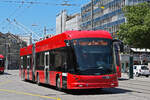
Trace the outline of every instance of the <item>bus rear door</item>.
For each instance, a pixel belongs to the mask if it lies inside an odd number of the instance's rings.
[[[45,79],[45,83],[48,84],[49,84],[49,52],[45,52],[44,61],[45,68],[44,69]]]

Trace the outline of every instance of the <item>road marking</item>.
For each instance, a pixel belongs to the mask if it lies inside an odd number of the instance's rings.
[[[52,97],[39,95],[37,94],[28,93],[15,91],[13,90],[1,89],[0,90],[0,91],[12,93],[19,94],[28,95],[38,97],[51,99],[58,100],[62,100],[60,98]]]
[[[9,79],[8,81],[0,82],[0,85],[4,85],[11,82]]]
[[[0,96],[3,95],[8,95],[8,93],[4,93],[3,91],[0,91]]]

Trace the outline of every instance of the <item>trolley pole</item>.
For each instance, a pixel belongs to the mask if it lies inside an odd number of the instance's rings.
[[[44,30],[44,38],[46,38],[47,29],[45,25]]]
[[[94,0],[91,0],[91,30],[93,30],[93,4]]]

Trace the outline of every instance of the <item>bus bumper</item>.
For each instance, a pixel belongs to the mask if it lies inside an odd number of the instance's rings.
[[[103,88],[113,88],[118,86],[118,82],[114,82],[110,83],[71,83],[69,87],[68,85],[68,89],[90,89]]]

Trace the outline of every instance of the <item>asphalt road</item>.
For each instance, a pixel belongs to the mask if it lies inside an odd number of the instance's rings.
[[[61,91],[63,92],[58,91],[53,87],[47,85],[43,85],[39,86],[37,84],[27,81],[21,81],[21,79],[19,77],[19,71],[15,70],[11,71],[9,71],[5,72],[2,76],[0,73],[0,100],[150,100],[150,78],[142,77],[140,77],[128,80],[125,76],[123,79],[119,80],[119,87],[115,88],[106,89],[98,90],[85,90],[67,91]]]

